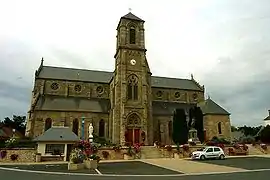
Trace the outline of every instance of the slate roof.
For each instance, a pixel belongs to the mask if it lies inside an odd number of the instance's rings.
[[[39,73],[37,74],[37,78],[52,79],[77,81],[92,82],[109,83],[113,76],[113,72],[100,71],[92,70],[81,69],[67,68],[60,67],[42,66]],[[187,79],[170,78],[164,77],[152,76],[151,79],[152,87],[167,88],[173,88],[190,90],[203,91],[201,87],[197,85],[194,81]]]
[[[90,98],[92,99],[74,97],[70,97],[52,96],[41,96],[38,100],[38,101],[35,107],[35,110],[57,110],[62,111],[60,110],[69,111],[86,111],[93,112],[108,113],[108,112],[110,108],[110,103],[109,99],[96,99]]]
[[[41,142],[75,142],[80,140],[78,136],[74,133],[72,131],[69,127],[52,127],[46,131],[41,135],[34,139],[34,141]]]
[[[145,21],[140,18],[136,16],[130,12],[129,13],[121,17],[122,18],[127,19],[140,21],[144,22]]]
[[[207,98],[209,99],[205,99],[207,100],[201,104],[200,105],[201,108],[204,114],[208,114],[221,115],[230,115],[230,113],[228,112],[212,100],[213,99]]]

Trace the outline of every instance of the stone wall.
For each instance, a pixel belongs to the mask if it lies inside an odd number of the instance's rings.
[[[228,140],[232,139],[231,138],[231,128],[230,119],[228,115],[208,115],[204,116],[204,127],[206,131],[206,140],[210,140],[211,139],[215,136],[219,138],[224,138]],[[218,123],[221,123],[221,134],[219,134],[218,129]]]
[[[0,158],[0,163],[10,163],[14,162],[14,163],[31,162],[35,162],[35,159],[36,149],[22,148],[18,149],[0,149],[0,152],[5,151],[7,152],[6,157],[2,158]],[[14,154],[18,155],[18,159],[14,161],[12,161],[10,157],[13,153]]]
[[[99,155],[101,159],[112,160],[119,160],[124,158],[124,153],[128,152],[124,149],[119,150],[121,151],[116,151],[111,148],[101,148],[100,150],[99,148],[97,155],[98,153],[98,157]],[[103,155],[103,152],[105,151],[109,153],[108,159],[107,157],[106,159]]]

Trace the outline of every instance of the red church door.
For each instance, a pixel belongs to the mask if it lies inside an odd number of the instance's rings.
[[[127,129],[126,139],[126,143],[130,144],[131,145],[135,144],[136,143],[140,143],[140,129],[135,129],[131,128],[133,129]]]
[[[131,145],[133,144],[133,129],[127,129],[127,143]]]
[[[137,143],[141,142],[140,141],[140,129],[134,129],[134,144]]]

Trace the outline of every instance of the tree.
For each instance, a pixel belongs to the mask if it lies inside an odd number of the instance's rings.
[[[200,142],[204,142],[204,133],[203,118],[203,113],[200,107],[195,107],[194,116],[195,120],[195,124],[194,127],[197,131],[198,139],[199,137]]]
[[[231,126],[231,132],[233,132],[238,131],[237,127],[233,126]]]
[[[238,131],[242,131],[243,132],[245,136],[254,136],[258,133],[261,128],[261,126],[256,127],[252,127],[244,126],[243,127],[239,127],[238,130]]]
[[[264,128],[261,133],[260,138],[260,140],[264,143],[270,143],[270,126],[268,125],[265,127]]]
[[[11,119],[8,117],[6,117],[2,123],[3,126],[8,127],[15,129],[21,133],[24,134],[25,132],[25,128],[26,128],[25,124],[26,120],[26,116],[19,116],[13,115],[13,118]]]
[[[174,113],[173,120],[173,135],[172,133],[173,140],[175,144],[183,144],[187,143],[188,139],[188,130],[186,118],[185,111],[182,109],[176,109]]]

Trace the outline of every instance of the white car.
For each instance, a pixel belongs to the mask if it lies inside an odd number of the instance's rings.
[[[223,159],[221,160],[225,159],[225,154],[222,148],[215,146],[209,146],[204,148],[200,151],[196,151],[192,153],[191,158],[194,159],[198,159],[202,160],[214,158],[217,159]]]

